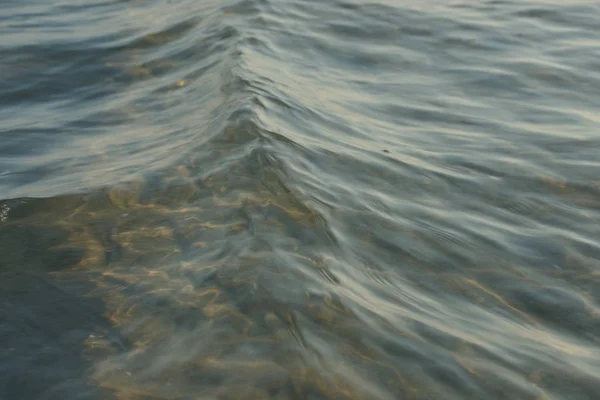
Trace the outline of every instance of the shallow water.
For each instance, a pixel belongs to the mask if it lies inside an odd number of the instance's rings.
[[[0,300],[0,399],[26,399],[220,399],[509,399],[594,400],[600,392],[600,125],[600,6],[594,1],[346,1],[285,0],[207,1],[44,1],[4,2],[0,19]]]

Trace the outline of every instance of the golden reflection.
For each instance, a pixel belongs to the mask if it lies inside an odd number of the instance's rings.
[[[89,297],[103,299],[106,315],[116,333],[95,332],[86,339],[84,356],[94,362],[93,383],[110,390],[119,399],[136,400],[198,398],[234,399],[238,398],[293,399],[315,397],[331,399],[361,400],[402,398],[424,400],[440,392],[429,376],[415,370],[444,359],[444,366],[486,390],[492,390],[484,354],[492,346],[508,346],[511,340],[521,340],[568,356],[592,359],[590,350],[544,331],[542,324],[515,305],[510,297],[489,285],[493,279],[512,279],[539,287],[515,265],[494,259],[499,269],[491,272],[465,265],[466,276],[438,268],[418,271],[428,282],[413,282],[413,271],[426,265],[410,253],[398,257],[398,270],[384,270],[351,257],[342,260],[323,252],[318,240],[307,242],[281,232],[310,228],[314,232],[322,227],[319,214],[290,196],[262,191],[236,191],[235,186],[194,182],[190,168],[179,165],[158,191],[142,180],[93,194],[67,211],[53,223],[69,233],[68,239],[48,247],[53,251],[74,248],[82,249],[82,258],[71,269],[56,274],[61,277],[80,276],[96,284]],[[480,310],[498,305],[521,319],[522,327],[506,323],[504,332],[495,332],[484,340],[465,326],[444,323],[454,311],[451,304],[420,303],[419,290],[435,287],[479,301]],[[274,252],[267,246],[249,256],[246,246],[224,248],[215,244],[230,243],[261,244],[260,240],[281,240]],[[379,288],[380,298],[350,279],[353,273],[364,274]],[[251,211],[261,218],[252,222],[273,236],[261,236],[249,231],[244,215]],[[531,375],[528,390],[542,400],[545,396],[540,379]],[[587,316],[598,318],[591,294],[585,300]],[[181,199],[177,194],[184,185],[200,196]],[[363,315],[368,315],[369,328],[365,329]],[[293,283],[298,279],[303,279],[301,287]],[[267,221],[274,214],[278,223]],[[365,243],[375,239],[366,235]]]

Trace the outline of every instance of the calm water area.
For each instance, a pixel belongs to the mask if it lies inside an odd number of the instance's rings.
[[[0,0],[0,400],[600,400],[600,1],[569,0]]]

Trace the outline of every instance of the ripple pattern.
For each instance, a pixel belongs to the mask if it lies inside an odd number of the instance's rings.
[[[121,400],[174,399],[365,399],[508,399],[595,400],[600,392],[600,121],[596,111],[600,98],[600,6],[590,1],[537,1],[243,0],[96,0],[47,3],[31,0],[7,5],[0,19],[0,192],[0,245],[5,255],[0,263],[0,338],[13,346],[0,351],[0,399],[114,398]],[[14,339],[19,323],[29,340]],[[39,307],[56,302],[54,314]]]

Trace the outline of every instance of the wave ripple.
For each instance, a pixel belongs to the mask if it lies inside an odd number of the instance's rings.
[[[600,120],[595,113],[600,100],[600,8],[593,2],[442,1],[264,0],[89,1],[51,4],[32,0],[8,5],[0,19],[0,231],[0,342],[0,399],[109,398],[139,400],[162,399],[514,399],[593,400],[600,391],[600,180]]]

